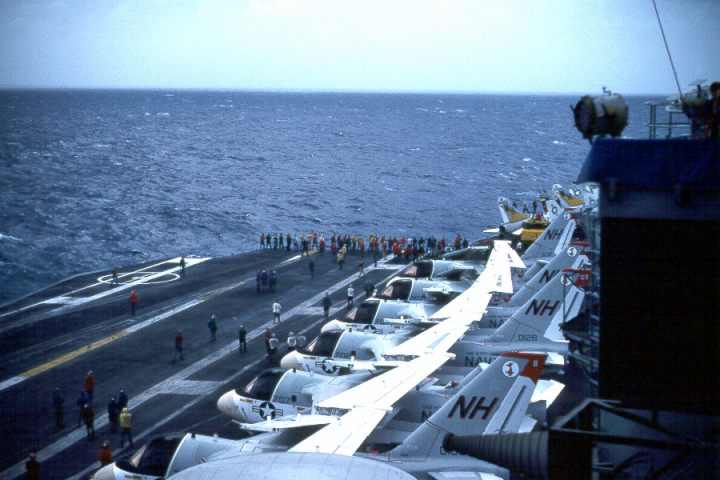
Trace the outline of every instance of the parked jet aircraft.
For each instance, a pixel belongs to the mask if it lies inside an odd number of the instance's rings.
[[[578,247],[570,246],[548,262],[542,262],[543,266],[539,271],[523,284],[521,288],[517,291],[505,302],[499,301],[500,296],[495,296],[482,320],[478,325],[479,328],[498,328],[511,315],[528,301],[543,287],[552,280],[564,269],[579,269],[589,264],[588,257],[579,253]]]
[[[429,326],[438,322],[429,319],[442,306],[434,304],[415,303],[387,300],[372,297],[365,300],[339,319],[335,319],[327,323],[321,328],[321,332],[339,331],[351,329],[369,331],[377,331],[383,333],[388,333],[396,331],[399,325]]]
[[[567,248],[572,237],[575,227],[575,222],[569,213],[566,212],[561,215],[558,215],[543,232],[527,249],[520,258],[527,264],[534,263],[539,259],[549,259],[553,258],[559,253]]]
[[[483,316],[483,310],[476,310],[461,320],[450,314],[455,302],[461,303],[464,297],[473,298],[473,290],[469,290],[435,314],[435,318],[449,317],[448,319],[427,330],[415,335],[409,333],[395,333],[387,335],[380,332],[356,331],[345,331],[323,332],[312,344],[312,351],[294,351],[283,357],[280,364],[282,368],[304,370],[312,372],[338,375],[352,371],[371,370],[383,365],[383,361],[398,357],[421,355],[429,346],[443,341],[455,356],[443,369],[442,379],[466,375],[464,368],[476,366],[479,362],[489,363],[500,353],[507,351],[536,351],[560,354],[567,353],[567,344],[559,330],[560,321],[569,321],[577,315],[582,304],[582,291],[573,285],[568,283],[563,275],[556,275],[552,279],[490,335],[480,335],[472,330],[468,330],[469,325]],[[555,365],[563,365],[564,361],[560,355],[552,355],[551,362]]]
[[[397,330],[396,326],[409,326],[426,327],[434,325],[438,320],[431,318],[443,306],[436,303],[428,303],[416,301],[394,300],[374,297],[367,299],[340,319],[335,319],[323,326],[321,331],[326,332],[351,329],[389,333]],[[462,262],[436,261],[421,261],[410,266],[405,270],[416,268],[412,273],[411,278],[419,278],[431,272],[438,272],[438,278],[458,278],[457,275],[467,276],[469,272],[481,272],[489,255],[486,255],[482,264],[466,265]],[[507,256],[510,267],[524,268],[524,265],[517,254],[509,246],[506,242],[501,242],[503,250]],[[444,284],[435,285],[435,290],[444,288]],[[477,274],[471,274],[472,278],[476,278]]]
[[[522,227],[522,223],[531,217],[531,213],[525,213],[515,208],[507,198],[499,197],[497,203],[501,218],[501,225],[509,232],[513,232]]]
[[[463,293],[435,313],[431,318],[440,322],[421,333],[408,338],[415,333],[411,329],[386,335],[377,332],[365,331],[325,331],[305,349],[288,353],[280,362],[282,368],[290,369],[294,368],[321,373],[340,374],[351,368],[355,370],[367,369],[375,370],[377,361],[392,347],[405,345],[407,349],[403,355],[412,357],[421,355],[431,351],[448,350],[464,333],[473,321],[481,318],[494,291],[512,292],[508,254],[509,246],[506,242],[497,242],[487,265],[478,279]]]
[[[489,336],[474,335],[471,330],[451,351],[457,356],[443,370],[451,372],[456,368],[470,367],[480,363],[489,363],[504,351],[542,352],[550,354],[550,363],[563,365],[562,357],[568,352],[568,343],[561,334],[559,327],[561,322],[573,319],[578,314],[583,302],[584,293],[570,282],[565,275],[561,274],[556,276],[533,297],[514,313],[505,323]],[[565,300],[555,300],[559,296]]]
[[[374,412],[374,408],[361,406],[351,408],[352,402],[345,405],[350,408],[348,413],[296,444],[285,453],[250,454],[244,446],[224,449],[207,457],[207,461],[169,477],[175,479],[205,479],[222,480],[236,478],[240,471],[245,479],[263,478],[267,480],[310,477],[314,478],[377,479],[412,479],[416,473],[436,478],[443,472],[453,472],[454,476],[489,478],[480,475],[494,475],[499,478],[509,478],[509,472],[505,469],[468,456],[443,454],[442,445],[448,434],[456,435],[504,433],[517,431],[523,419],[535,385],[543,366],[543,356],[533,354],[507,353],[470,381],[436,412],[398,446],[384,454],[355,454],[369,430],[367,426],[376,422],[386,412]]]
[[[248,383],[245,388],[231,390],[222,395],[216,405],[223,414],[243,423],[246,429],[264,431],[275,427],[265,420],[286,420],[311,413],[315,404],[367,380],[370,375],[361,373],[335,377],[294,370],[270,369],[263,372]],[[428,378],[398,401],[393,412],[368,439],[369,443],[378,444],[399,443],[421,423],[443,405],[446,400],[482,369],[465,368],[467,375],[442,385],[433,378]],[[563,384],[550,380],[539,380],[532,400],[532,416],[527,418],[520,431],[530,431],[537,421],[545,418],[545,410],[557,397],[563,388]]]

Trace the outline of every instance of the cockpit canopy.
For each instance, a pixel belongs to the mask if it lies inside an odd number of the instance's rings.
[[[358,324],[372,324],[374,319],[380,303],[377,300],[363,301],[362,303],[348,312],[343,318],[343,322]]]
[[[118,469],[131,473],[144,475],[161,477],[165,475],[169,464],[175,452],[183,437],[180,434],[154,438],[151,442],[143,446],[128,458],[119,460],[116,464]]]
[[[405,278],[399,278],[401,279],[396,279],[388,283],[379,296],[380,298],[388,300],[397,300],[408,301],[410,297],[413,285],[413,280]]]
[[[400,272],[399,277],[419,278],[430,278],[433,274],[433,262],[425,260],[426,261],[420,261],[410,265]]]
[[[259,400],[270,401],[273,393],[282,376],[286,373],[286,370],[278,368],[265,370],[252,380],[242,389],[236,389],[236,393],[243,396]]]
[[[331,331],[327,332],[323,332],[306,346],[304,349],[300,350],[301,353],[314,356],[327,357],[332,357],[339,339],[343,332],[341,331]]]

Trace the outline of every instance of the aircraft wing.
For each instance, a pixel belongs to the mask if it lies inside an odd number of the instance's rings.
[[[448,360],[453,355],[443,352],[416,358],[335,396],[320,402],[316,407],[320,409],[332,409],[349,410],[336,421],[328,425],[291,448],[290,452],[309,452],[348,455],[352,455],[373,431],[396,402]]]
[[[515,249],[512,248],[509,241],[500,240],[496,240],[494,243],[494,248],[498,249],[507,256],[508,261],[511,267],[516,268],[526,268],[526,265],[518,254]]]
[[[387,411],[370,407],[359,407],[348,412],[335,422],[328,425],[288,450],[290,452],[322,453],[352,456],[384,417]]]
[[[347,410],[362,406],[366,406],[386,410],[391,409],[393,404],[453,356],[445,352],[440,352],[416,358],[382,374],[372,378],[350,389],[317,403],[318,408],[341,409]]]
[[[498,248],[498,244],[508,244],[505,242],[496,242],[496,247],[492,252],[486,267],[475,282],[460,295],[430,317],[430,320],[445,320],[398,345],[386,353],[384,357],[405,356],[417,356],[426,354],[430,352],[447,352],[465,333],[470,324],[474,321],[480,320],[484,314],[494,291],[501,291],[512,293],[512,286],[510,278],[510,260],[504,247]]]

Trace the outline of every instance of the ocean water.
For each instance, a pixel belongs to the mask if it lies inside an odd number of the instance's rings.
[[[65,91],[0,91],[0,303],[79,272],[116,267],[177,254],[227,255],[255,248],[260,232],[308,232],[450,236],[458,232],[473,239],[499,220],[496,204],[499,195],[522,199],[555,184],[573,181],[590,147],[575,129],[569,107],[578,97],[547,96],[272,93],[176,91]],[[646,97],[628,97],[632,114],[626,136],[645,137]]]

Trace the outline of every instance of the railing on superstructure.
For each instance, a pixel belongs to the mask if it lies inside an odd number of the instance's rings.
[[[653,101],[648,101],[644,103],[649,107],[649,120],[646,125],[648,128],[648,135],[650,139],[657,139],[658,130],[667,130],[665,138],[673,138],[673,130],[677,131],[679,130],[684,133],[675,136],[685,136],[689,135],[690,123],[687,117],[680,107],[672,102],[665,101],[661,102]],[[666,119],[663,121],[658,121],[658,107],[663,107],[660,109],[666,113]]]

